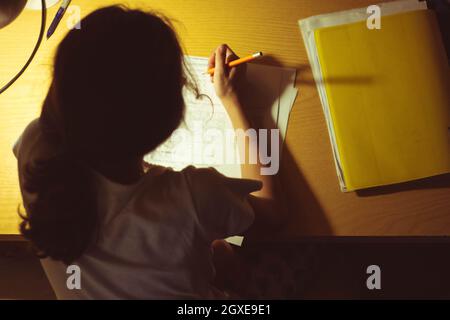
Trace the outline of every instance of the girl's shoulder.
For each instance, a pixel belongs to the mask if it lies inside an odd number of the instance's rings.
[[[36,159],[44,159],[50,157],[55,154],[59,152],[59,147],[52,143],[49,139],[45,138],[40,121],[40,117],[30,122],[26,127],[13,146],[13,152],[16,157],[19,161],[19,163],[32,161]]]

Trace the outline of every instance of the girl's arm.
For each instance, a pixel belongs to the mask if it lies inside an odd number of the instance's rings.
[[[251,116],[245,106],[243,100],[244,94],[240,91],[245,89],[245,64],[234,68],[230,68],[225,64],[230,61],[238,58],[228,46],[222,45],[217,48],[210,58],[209,63],[209,67],[215,67],[215,73],[211,78],[218,96],[221,100],[229,115],[235,129],[241,129],[245,131],[249,129],[268,129],[267,149],[272,154],[275,152],[281,153],[281,150],[270,150],[270,129],[274,127],[271,123],[270,111],[266,115],[255,117]],[[247,160],[241,167],[243,178],[253,179],[262,181],[263,185],[262,189],[253,193],[249,200],[255,211],[256,217],[254,227],[248,232],[256,237],[261,233],[271,231],[275,228],[280,227],[286,222],[286,212],[285,203],[277,174],[273,175],[262,175],[261,170],[264,166],[258,160],[256,164],[249,164]],[[247,154],[250,150],[259,155],[259,147],[262,147],[257,143],[251,145],[252,139],[246,139],[250,142],[245,144],[245,139],[238,139],[239,149],[243,148]],[[281,141],[277,145],[281,149]],[[247,155],[244,159],[248,159]]]

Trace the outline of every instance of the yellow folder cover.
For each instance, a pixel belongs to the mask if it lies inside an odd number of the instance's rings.
[[[381,18],[381,29],[368,29],[365,21],[356,23],[319,29],[315,31],[315,39],[334,132],[346,191],[406,181],[450,172],[449,116],[450,100],[450,91],[449,68],[434,12],[429,10],[419,10]]]

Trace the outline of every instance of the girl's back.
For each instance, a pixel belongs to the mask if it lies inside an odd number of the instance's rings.
[[[214,271],[211,248],[211,241],[242,233],[253,221],[253,211],[243,198],[250,192],[259,188],[259,182],[227,178],[212,169],[197,169],[189,167],[180,172],[158,166],[150,166],[146,174],[133,184],[125,185],[114,182],[95,171],[91,171],[97,195],[98,229],[95,239],[82,256],[70,263],[79,267],[81,290],[71,289],[67,286],[67,264],[49,257],[42,260],[43,267],[59,299],[203,298],[224,297],[223,293],[212,286]],[[22,187],[25,183],[24,173],[27,164],[44,159],[58,151],[44,138],[38,118],[29,125],[14,148],[19,161],[19,176]],[[22,188],[25,208],[34,202],[36,196]],[[53,226],[62,229],[68,226]]]
[[[59,46],[55,59],[53,80],[39,118],[28,126],[14,148],[19,165],[19,177],[25,210],[20,228],[24,237],[30,240],[40,257],[49,279],[59,298],[210,298],[223,296],[212,284],[214,273],[211,245],[214,240],[242,234],[254,221],[254,206],[266,220],[264,225],[274,228],[276,221],[269,212],[279,212],[272,197],[276,186],[271,177],[262,177],[264,188],[260,181],[226,178],[213,169],[186,168],[180,172],[157,166],[144,170],[143,157],[165,141],[181,123],[184,114],[183,87],[199,93],[185,66],[180,44],[169,22],[157,15],[115,6],[95,11],[83,20],[81,30],[71,30]],[[247,129],[250,122],[245,116],[235,84],[243,79],[240,67],[231,69],[225,64],[238,57],[226,46],[220,46],[210,58],[210,67],[216,67],[212,77],[217,94],[226,107],[235,128]],[[69,290],[67,268],[76,264],[81,270],[81,289]],[[243,165],[243,176],[259,178],[260,165]],[[258,190],[257,197],[247,195]]]

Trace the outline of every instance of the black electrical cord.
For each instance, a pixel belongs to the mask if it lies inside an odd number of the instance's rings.
[[[40,33],[36,44],[29,58],[25,64],[19,72],[4,86],[0,89],[0,94],[1,94],[7,90],[25,71],[28,67],[34,58],[41,44],[44,37],[45,32],[46,20],[46,0],[41,0],[42,9],[41,26]]]

